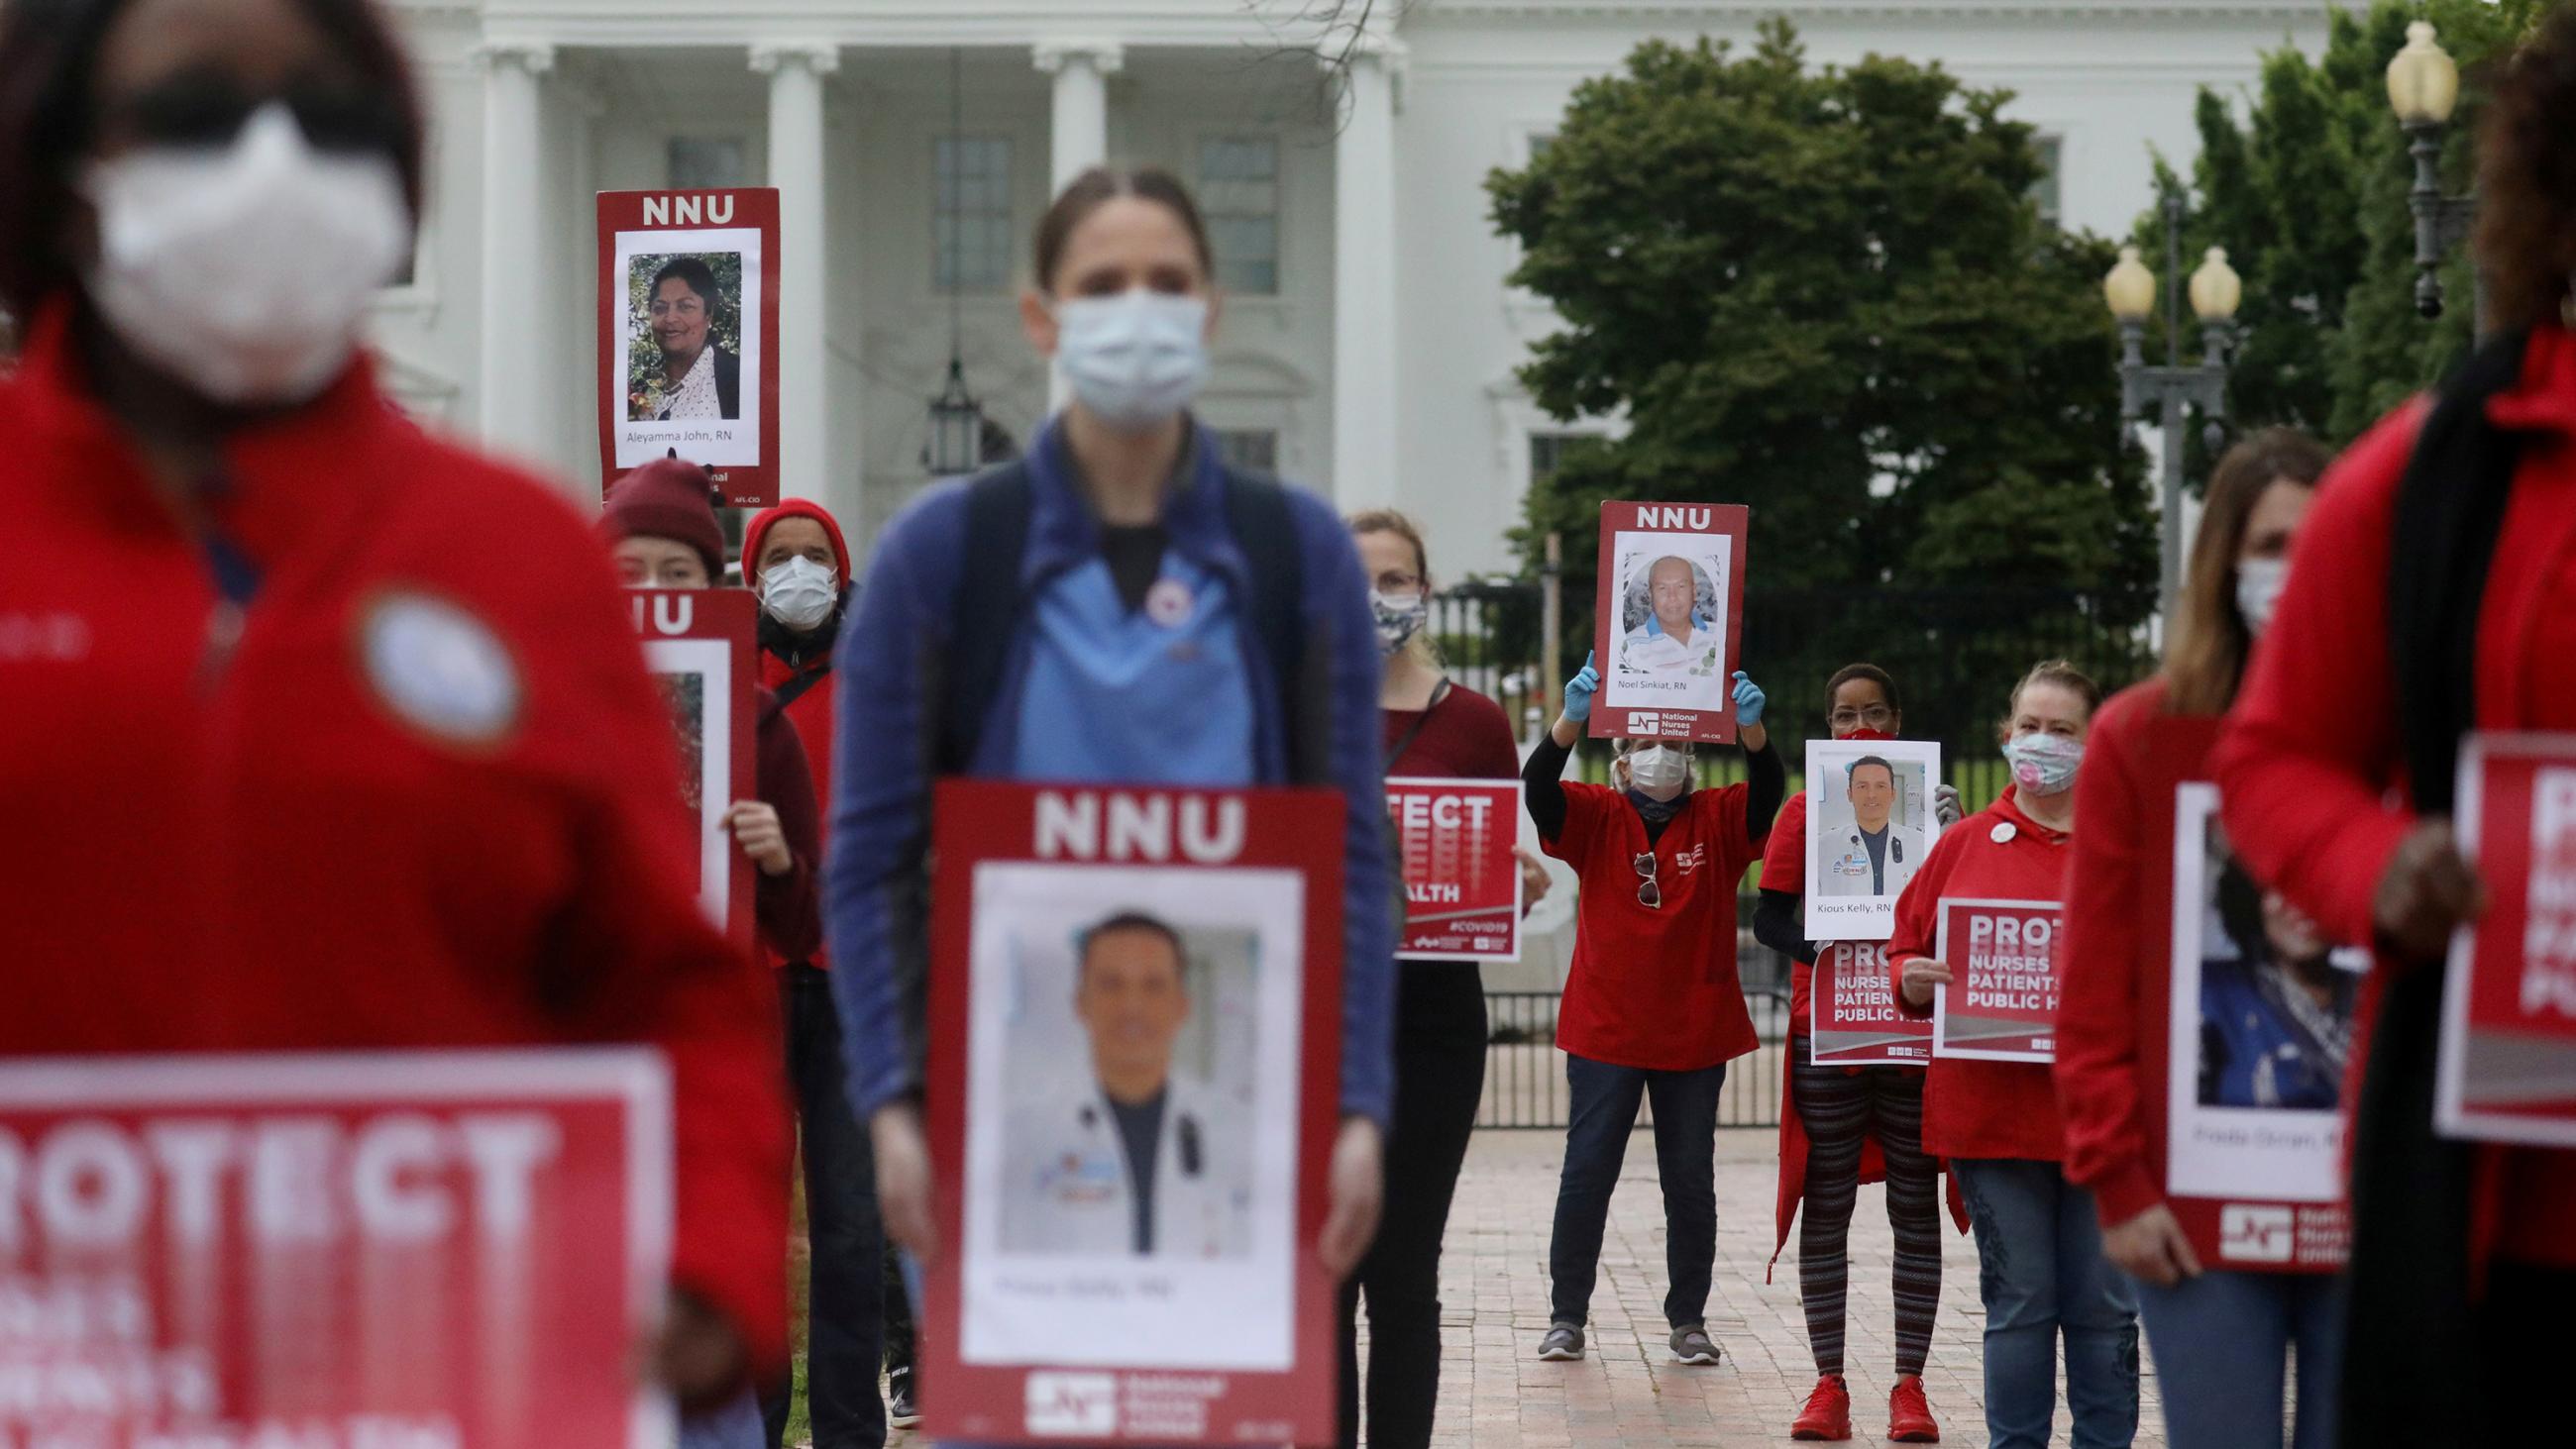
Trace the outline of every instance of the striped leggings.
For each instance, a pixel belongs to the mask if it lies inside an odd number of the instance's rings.
[[[1921,1149],[1922,1071],[1897,1068],[1848,1069],[1813,1064],[1807,1036],[1796,1037],[1791,1086],[1793,1102],[1810,1140],[1799,1248],[1801,1289],[1813,1356],[1820,1376],[1844,1373],[1849,1228],[1856,1201],[1864,1141],[1875,1134],[1887,1165],[1886,1204],[1893,1235],[1892,1291],[1895,1311],[1896,1373],[1920,1374],[1927,1358],[1941,1284],[1937,1163]]]

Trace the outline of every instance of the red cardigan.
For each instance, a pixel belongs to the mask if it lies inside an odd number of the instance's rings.
[[[1941,832],[1933,849],[1898,899],[1895,931],[1888,944],[1892,982],[1897,985],[1899,1008],[1918,1018],[1932,1015],[1930,1006],[1915,1008],[1901,989],[1904,960],[1937,955],[1938,903],[1942,898],[2060,900],[2069,835],[2036,824],[2019,808],[2012,786],[1994,805]],[[2064,1149],[2047,1065],[1935,1057],[1928,1068],[1923,1113],[1923,1147],[1944,1158],[2059,1160]]]
[[[667,707],[647,676],[620,592],[589,521],[534,480],[425,433],[400,416],[361,361],[321,398],[226,440],[224,488],[205,495],[208,520],[261,575],[238,632],[223,630],[206,546],[178,528],[133,447],[92,398],[59,297],[37,314],[20,371],[0,384],[0,429],[11,441],[0,492],[0,782],[16,832],[0,853],[0,960],[8,988],[0,1055],[651,1044],[674,1069],[675,1278],[732,1319],[765,1369],[786,1365],[784,1244],[789,1141],[773,987],[705,923],[696,901],[695,847],[672,803],[679,769]]]
[[[2343,942],[2373,940],[2372,895],[2394,849],[2415,820],[2395,791],[2403,782],[2386,599],[2394,502],[2426,408],[2420,400],[2396,412],[2357,442],[2327,475],[2294,547],[2292,570],[2274,622],[2258,647],[2214,759],[2225,827],[2245,863]],[[2544,327],[2533,334],[2520,385],[2488,403],[2492,421],[2528,432],[2487,580],[2475,670],[2477,720],[2482,729],[2576,731],[2576,483],[2576,335]],[[2492,1236],[2480,1245],[2511,1259],[2576,1267],[2576,1151],[2494,1148],[2483,1154],[2477,1219]],[[2360,1008],[2364,1041],[2375,1024],[2383,982],[2374,974]]]

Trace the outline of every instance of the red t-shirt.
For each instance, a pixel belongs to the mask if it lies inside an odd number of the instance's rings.
[[[1516,780],[1519,772],[1518,752],[1508,717],[1496,702],[1480,693],[1453,683],[1429,711],[1383,711],[1384,727],[1382,750],[1393,750],[1410,730],[1414,736],[1385,772],[1390,776],[1452,777],[1464,779]]]
[[[1543,849],[1572,866],[1580,877],[1576,950],[1560,1008],[1557,1046],[1573,1055],[1615,1065],[1658,1070],[1700,1070],[1754,1051],[1759,1043],[1741,991],[1737,960],[1736,887],[1759,852],[1759,840],[1747,840],[1747,785],[1697,790],[1651,845],[1661,903],[1656,909],[1640,903],[1636,858],[1650,850],[1644,821],[1623,793],[1605,786],[1567,782],[1565,826]]]
[[[1776,818],[1765,851],[1757,888],[1803,896],[1808,812],[1806,791],[1791,795]],[[1791,1035],[1800,1036],[1809,1034],[1813,965],[1811,960],[1792,957]]]
[[[1931,852],[1898,899],[1895,931],[1888,943],[1891,981],[1897,985],[1899,1008],[1919,1018],[1932,1014],[1929,1005],[1917,1010],[1901,993],[1902,965],[1908,958],[1937,956],[1938,902],[1943,898],[2061,901],[2069,835],[2036,824],[2018,807],[2012,787],[1992,806],[1941,832]],[[1936,1155],[1956,1158],[2061,1161],[2064,1148],[2050,1070],[2047,1064],[1987,1061],[1936,1056],[1928,1067],[1923,1106],[1923,1147]]]

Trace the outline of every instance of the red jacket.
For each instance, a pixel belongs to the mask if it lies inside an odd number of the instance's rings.
[[[2064,926],[2058,949],[2061,977],[2054,1075],[2064,1126],[2067,1176],[2095,1193],[2104,1225],[2123,1223],[2163,1201],[2161,1145],[2151,1143],[2140,1071],[2141,1051],[2162,1051],[2171,1004],[2144,984],[2162,975],[2142,969],[2146,942],[2157,938],[2148,916],[2169,909],[2169,902],[2143,897],[2148,851],[2171,848],[2169,842],[2144,839],[2144,821],[2154,808],[2145,791],[2143,758],[2148,725],[2163,713],[2164,685],[2153,679],[2115,695],[2094,718],[2076,788],[2078,816],[2084,828],[2067,853]]]
[[[8,1010],[0,1013],[0,1054],[298,1050],[641,1042],[667,1053],[675,1078],[676,1280],[729,1316],[764,1369],[784,1365],[787,1116],[769,983],[731,955],[698,912],[692,844],[671,806],[678,768],[666,707],[647,678],[626,609],[589,522],[530,479],[420,432],[392,409],[362,361],[319,400],[227,442],[223,485],[201,495],[207,521],[260,576],[237,632],[214,587],[217,554],[181,530],[133,448],[88,394],[60,299],[37,315],[20,372],[0,384],[0,429],[11,441],[0,491],[0,790],[14,826],[0,874]]]
[[[1899,1008],[1919,1018],[1931,1015],[1931,1007],[1915,1008],[1902,993],[1903,963],[1909,958],[1937,956],[1938,903],[1943,897],[2049,901],[2060,899],[2069,835],[2036,824],[2018,807],[2015,788],[2009,786],[1995,804],[1944,831],[1898,900],[1895,931],[1888,944],[1892,982],[1897,985]],[[2048,1066],[2034,1063],[2000,1062],[1936,1056],[1928,1068],[1923,1113],[1923,1147],[1944,1158],[2059,1160],[2064,1152]]]
[[[759,682],[776,695],[796,691],[783,710],[803,746],[815,805],[815,852],[807,876],[819,877],[831,814],[831,776],[836,692],[829,677],[833,653],[827,642],[791,661],[777,651],[788,646],[784,627],[763,613],[760,625]],[[846,596],[850,580],[850,555],[840,527],[828,510],[808,499],[790,498],[753,516],[746,524],[742,554],[746,587],[756,582],[757,559],[768,529],[784,518],[808,518],[820,524],[833,548],[838,584]],[[817,967],[828,967],[818,918],[812,947],[792,951],[763,940],[762,956],[772,967],[800,958]],[[764,727],[764,761],[768,730]]]
[[[2257,649],[2215,757],[2225,827],[2249,869],[2305,910],[2337,941],[2373,940],[2372,893],[2399,841],[2415,821],[2395,790],[2403,783],[2386,599],[2394,502],[2426,408],[2420,400],[2396,412],[2356,443],[2327,475],[2294,547],[2291,575],[2274,622]],[[2489,402],[2491,420],[2528,431],[2488,577],[2475,670],[2478,724],[2487,729],[2576,731],[2576,483],[2576,335],[2547,327],[2534,332],[2519,388]],[[2483,1154],[2479,1222],[2492,1226],[2494,1251],[2517,1260],[2576,1267],[2576,1152],[2495,1148]],[[2384,982],[2374,973],[2360,1009],[2364,1042],[2374,1025]],[[2356,1048],[2351,1060],[2357,1072],[2368,1053]]]

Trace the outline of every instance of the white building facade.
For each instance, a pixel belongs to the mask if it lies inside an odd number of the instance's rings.
[[[1972,85],[2008,87],[2057,160],[2039,201],[2066,225],[2119,234],[2149,202],[2152,155],[2189,165],[2196,88],[2245,89],[2267,49],[2323,45],[2325,0],[1376,0],[1366,32],[1316,32],[1312,0],[393,0],[411,38],[431,115],[430,198],[410,278],[379,299],[374,334],[391,385],[407,404],[594,494],[597,480],[595,191],[772,184],[783,190],[782,440],[785,491],[830,505],[861,546],[928,479],[924,450],[955,334],[969,385],[994,421],[1024,443],[1047,414],[1051,380],[1019,333],[1030,234],[1056,186],[1088,164],[1162,164],[1192,184],[1210,213],[1226,300],[1204,416],[1232,454],[1328,492],[1345,509],[1393,503],[1423,520],[1444,577],[1517,568],[1506,538],[1528,483],[1568,434],[1609,431],[1606,419],[1560,424],[1535,411],[1514,378],[1531,342],[1555,324],[1545,305],[1505,284],[1513,248],[1491,230],[1482,182],[1552,133],[1571,90],[1649,37],[1750,39],[1762,19],[1787,15],[1818,65],[1879,53],[1937,61]]]

